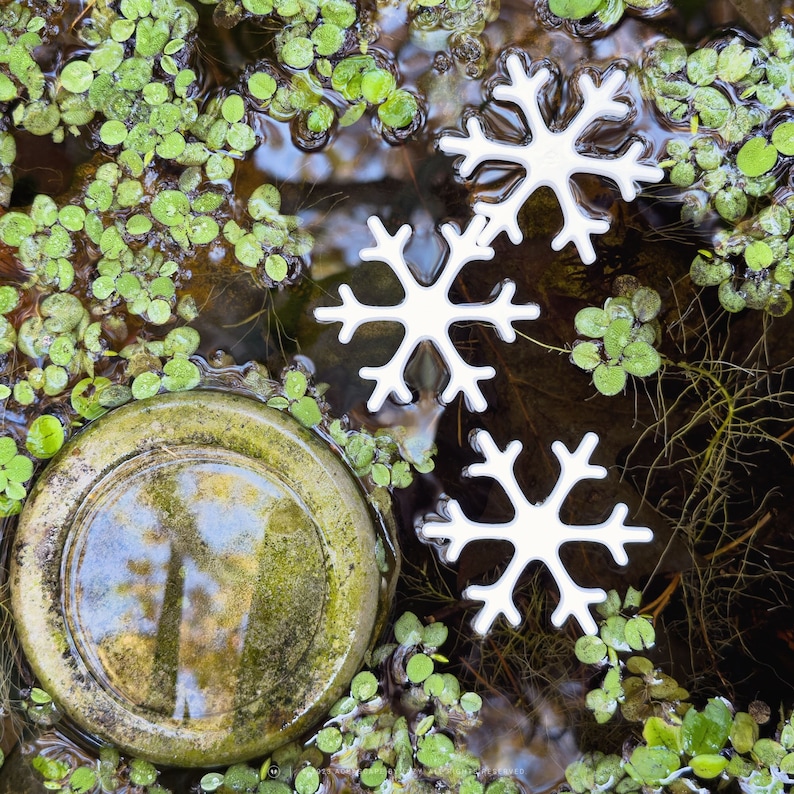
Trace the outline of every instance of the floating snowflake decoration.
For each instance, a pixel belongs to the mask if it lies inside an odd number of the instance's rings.
[[[467,544],[477,540],[506,540],[514,545],[515,554],[497,582],[487,586],[471,585],[462,593],[465,598],[485,603],[472,621],[475,632],[486,634],[499,615],[503,614],[512,625],[518,626],[522,618],[512,598],[520,576],[530,561],[538,560],[545,563],[559,587],[560,601],[552,616],[552,623],[559,628],[568,617],[574,617],[587,634],[596,634],[597,627],[588,607],[604,600],[607,594],[600,588],[583,588],[572,579],[560,560],[559,551],[563,544],[573,542],[599,543],[607,547],[618,564],[624,565],[629,561],[623,545],[630,542],[648,542],[654,536],[649,528],[623,525],[629,510],[624,503],[617,504],[607,520],[597,525],[578,526],[562,523],[559,514],[562,504],[576,483],[584,479],[600,479],[606,476],[606,469],[588,462],[598,442],[598,436],[591,432],[585,434],[577,449],[572,454],[560,440],[551,445],[560,465],[560,476],[546,501],[534,505],[526,499],[515,477],[514,464],[522,448],[521,442],[514,440],[502,452],[487,431],[479,430],[472,437],[472,447],[484,456],[484,462],[470,465],[464,473],[468,476],[485,476],[493,478],[504,488],[515,510],[513,519],[503,524],[480,523],[467,518],[456,500],[448,500],[443,507],[448,518],[426,519],[418,529],[423,540],[449,540],[442,548],[442,557],[453,563]]]
[[[419,283],[404,260],[404,249],[412,232],[410,225],[404,225],[391,237],[378,217],[372,215],[367,222],[376,242],[375,246],[359,251],[362,261],[384,261],[398,278],[405,294],[402,302],[393,306],[373,306],[359,302],[348,285],[342,284],[338,290],[343,305],[317,308],[313,314],[320,323],[342,322],[338,340],[347,344],[361,325],[377,322],[396,322],[404,325],[405,335],[391,360],[383,366],[360,368],[361,378],[375,380],[376,386],[366,405],[371,412],[379,410],[392,392],[400,403],[411,402],[411,391],[405,380],[405,368],[418,346],[428,340],[439,352],[448,370],[449,380],[441,395],[442,402],[448,403],[459,393],[463,394],[470,411],[484,411],[488,405],[477,381],[493,378],[494,367],[470,365],[459,355],[448,334],[453,323],[477,321],[493,325],[501,339],[511,342],[515,339],[514,321],[537,319],[539,310],[536,304],[512,304],[516,284],[507,279],[500,282],[490,302],[454,304],[447,295],[457,275],[467,263],[478,260],[490,260],[494,255],[493,249],[477,242],[485,223],[485,218],[474,217],[462,233],[449,222],[441,227],[441,232],[450,249],[443,270],[432,286]]]
[[[476,201],[473,210],[489,219],[478,242],[489,245],[503,230],[515,245],[523,241],[516,217],[527,199],[541,186],[549,186],[557,196],[564,219],[563,228],[552,242],[552,249],[559,251],[569,242],[573,242],[583,263],[590,264],[597,258],[589,235],[605,233],[609,228],[609,221],[586,214],[579,202],[570,178],[575,174],[587,173],[607,177],[618,186],[625,201],[632,201],[637,195],[637,182],[659,182],[665,173],[658,166],[639,163],[645,144],[637,139],[619,156],[608,154],[585,155],[578,147],[582,137],[592,123],[600,119],[624,120],[632,108],[626,103],[615,99],[626,78],[622,71],[614,68],[597,86],[589,73],[579,74],[578,85],[584,103],[568,126],[559,132],[548,127],[540,111],[541,91],[552,75],[545,66],[530,76],[525,72],[520,56],[512,54],[505,60],[510,82],[498,85],[492,90],[495,99],[514,103],[519,106],[532,139],[526,144],[503,143],[487,137],[481,119],[470,117],[466,124],[467,136],[444,135],[438,145],[445,153],[464,155],[458,169],[463,178],[470,176],[479,165],[488,161],[518,165],[524,168],[525,176],[501,202]]]

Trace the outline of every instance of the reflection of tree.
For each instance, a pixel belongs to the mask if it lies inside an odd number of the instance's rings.
[[[127,575],[116,588],[119,595],[138,605],[130,611],[131,623],[119,626],[101,639],[99,653],[105,666],[122,680],[115,682],[125,696],[166,716],[181,719],[226,713],[234,706],[243,707],[280,680],[302,654],[312,637],[311,621],[320,618],[325,590],[322,553],[311,522],[296,502],[281,493],[267,500],[251,485],[242,488],[240,479],[213,471],[194,474],[192,460],[182,465],[160,466],[136,493],[141,511],[156,516],[140,533],[145,549],[152,549],[151,556],[126,560]],[[232,518],[226,513],[208,518],[201,515],[201,502],[217,505],[232,501],[256,507],[256,543],[239,543],[245,532],[230,533],[233,540],[220,552],[214,538],[201,535],[216,528],[220,539]],[[186,476],[191,477],[192,488],[184,488]],[[307,570],[312,573],[307,583],[301,574]],[[274,566],[289,573],[276,576]],[[204,483],[212,481],[209,498]]]
[[[148,701],[151,708],[164,715],[175,715],[179,659],[179,647],[180,627],[182,619],[185,572],[183,564],[184,555],[171,543],[162,607],[157,625],[152,671],[150,679]]]
[[[264,539],[258,545],[258,569],[240,661],[235,697],[235,707],[243,707],[284,680],[310,644],[324,605],[325,588],[324,561],[318,554],[317,545],[306,541],[313,536],[314,528],[309,518],[298,504],[290,500],[280,500],[270,515]],[[281,575],[276,577],[267,569],[277,566]]]

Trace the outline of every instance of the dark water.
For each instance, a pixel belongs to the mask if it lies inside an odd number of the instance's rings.
[[[455,176],[452,159],[434,147],[441,130],[458,129],[466,107],[481,105],[496,68],[494,55],[511,46],[556,63],[564,76],[585,62],[602,67],[617,59],[636,62],[661,35],[675,35],[691,45],[733,25],[762,36],[767,19],[757,3],[689,3],[657,20],[627,19],[609,35],[577,39],[570,28],[542,28],[530,4],[506,3],[484,34],[491,54],[482,79],[469,78],[457,68],[433,69],[435,54],[410,42],[401,5],[382,9],[380,48],[399,64],[403,86],[426,96],[426,126],[404,143],[391,145],[364,123],[339,131],[328,145],[310,153],[295,145],[289,123],[257,119],[267,141],[235,171],[234,191],[243,197],[264,180],[280,186],[286,211],[298,214],[317,240],[306,277],[290,288],[265,291],[240,269],[209,257],[191,261],[190,291],[202,308],[198,321],[204,358],[229,363],[262,362],[276,375],[295,355],[312,364],[317,380],[327,382],[332,410],[373,426],[403,424],[419,445],[438,443],[437,469],[395,496],[405,562],[395,613],[407,608],[449,623],[456,638],[445,650],[460,677],[488,697],[483,730],[470,744],[491,768],[526,769],[521,779],[534,791],[556,786],[566,765],[589,740],[583,701],[585,675],[572,658],[576,627],[553,630],[548,619],[558,596],[553,582],[540,566],[527,570],[516,600],[526,622],[514,631],[501,622],[485,641],[473,637],[468,624],[472,611],[457,596],[468,581],[483,582],[508,558],[510,547],[499,543],[471,545],[453,570],[443,569],[413,531],[418,517],[434,509],[441,491],[458,499],[468,516],[495,524],[511,518],[511,505],[490,478],[461,479],[461,468],[479,460],[467,442],[471,430],[484,427],[503,445],[516,437],[524,445],[516,478],[532,502],[546,498],[559,472],[550,445],[558,438],[572,449],[589,429],[601,435],[595,461],[611,469],[608,479],[580,486],[563,517],[597,524],[618,500],[629,504],[632,522],[652,527],[655,543],[630,547],[630,566],[621,570],[597,546],[568,547],[563,558],[577,580],[587,586],[643,588],[645,603],[658,603],[656,661],[699,697],[723,694],[743,709],[752,698],[765,699],[774,709],[794,703],[792,606],[792,468],[788,456],[773,439],[785,439],[793,413],[787,393],[792,387],[788,363],[794,355],[791,315],[771,322],[752,312],[721,318],[714,295],[697,296],[686,273],[697,248],[708,244],[708,229],[683,228],[661,188],[626,206],[613,188],[592,180],[581,185],[589,202],[614,216],[611,232],[597,238],[598,262],[585,268],[570,247],[557,254],[548,245],[560,226],[559,210],[545,189],[531,198],[521,215],[530,231],[520,247],[499,236],[492,264],[465,267],[450,296],[457,302],[485,300],[499,279],[515,281],[517,302],[538,302],[542,317],[519,328],[549,346],[564,347],[574,340],[573,317],[583,305],[602,305],[616,276],[630,274],[659,291],[663,298],[664,352],[673,360],[724,362],[716,366],[750,421],[764,422],[766,436],[736,431],[716,480],[695,480],[688,458],[705,450],[720,426],[720,411],[688,425],[710,393],[671,368],[623,396],[605,399],[564,356],[520,338],[510,346],[481,324],[455,328],[452,337],[473,363],[494,365],[497,376],[482,387],[490,407],[480,415],[469,412],[459,399],[441,410],[432,396],[445,381],[432,352],[423,351],[410,370],[416,403],[369,417],[364,406],[373,384],[358,377],[358,368],[388,361],[401,333],[397,326],[359,334],[349,347],[337,341],[338,326],[315,323],[314,307],[335,304],[338,284],[348,282],[361,301],[383,304],[400,301],[401,290],[383,264],[361,262],[357,252],[373,243],[365,219],[377,213],[391,233],[406,222],[415,228],[407,258],[428,283],[436,276],[445,252],[435,231],[442,220],[464,223],[470,218],[469,191]],[[92,155],[90,140],[73,139],[66,148],[19,134],[18,183],[11,203],[24,207],[37,192],[62,194]],[[269,53],[267,36],[245,25],[218,33],[203,8],[201,73],[208,95],[229,90],[241,70]],[[661,125],[632,82],[636,130],[646,135],[659,158],[671,131]],[[515,138],[516,116],[508,108],[488,107],[490,127]],[[0,791],[35,791],[12,761],[0,775]],[[593,138],[606,148],[620,144],[620,130],[606,124]],[[491,170],[486,193],[499,196],[511,178]],[[555,113],[570,114],[569,91],[563,88]],[[7,427],[24,427],[29,417],[7,413]],[[750,542],[727,548],[757,525]],[[680,439],[672,448],[663,445],[680,430]]]

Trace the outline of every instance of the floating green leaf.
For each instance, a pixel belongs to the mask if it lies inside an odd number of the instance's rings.
[[[357,674],[352,680],[350,689],[352,697],[359,701],[366,701],[372,699],[378,691],[378,682],[374,674],[368,671],[364,671]]]
[[[417,684],[422,682],[432,674],[434,670],[434,664],[432,659],[424,653],[419,653],[412,656],[408,661],[406,668],[406,673],[410,681]]]
[[[33,758],[31,763],[34,769],[40,773],[45,780],[50,781],[56,781],[64,779],[70,773],[70,767],[67,762],[57,759],[50,759],[40,754]]]
[[[200,787],[202,792],[206,792],[206,794],[211,794],[219,789],[224,784],[224,775],[217,772],[209,772],[202,776],[199,782]]]
[[[628,762],[624,767],[633,780],[648,786],[657,787],[681,766],[678,754],[664,747],[654,747],[638,746],[632,753]]]
[[[750,177],[757,177],[770,171],[777,161],[778,153],[775,147],[762,136],[756,136],[745,142],[736,155],[736,164],[741,172]]]
[[[186,358],[176,357],[167,362],[163,367],[163,373],[162,384],[167,391],[180,391],[193,389],[198,385],[201,379],[201,374],[199,368],[192,362]]]
[[[378,116],[381,122],[387,127],[398,129],[406,127],[410,125],[419,112],[418,103],[414,95],[403,89],[396,89],[378,108]]]
[[[718,54],[716,50],[710,47],[705,47],[694,51],[689,56],[687,60],[686,70],[688,79],[693,83],[700,86],[708,85],[716,79],[717,71]]]
[[[386,779],[388,771],[383,761],[377,760],[372,765],[361,770],[360,775],[361,784],[368,788],[376,788],[382,784]]]
[[[606,396],[613,396],[619,393],[625,388],[626,380],[626,371],[621,367],[602,363],[597,366],[593,373],[593,384],[600,393]]]
[[[258,72],[253,74],[248,78],[247,83],[248,88],[251,94],[256,98],[263,101],[269,100],[274,94],[278,85],[274,79],[270,74]]]
[[[681,724],[673,724],[658,716],[652,715],[645,722],[643,729],[643,738],[650,747],[662,746],[679,754],[683,751],[683,741]]]
[[[288,264],[286,259],[279,254],[271,254],[266,257],[265,262],[265,272],[267,276],[275,282],[279,282],[286,278],[288,271]]]
[[[190,210],[190,204],[189,200],[185,194],[175,190],[167,190],[159,191],[151,205],[152,216],[157,220],[167,226],[175,226],[183,223]]]
[[[723,749],[727,741],[732,725],[733,718],[730,711],[724,702],[718,698],[711,698],[702,712],[692,708],[684,715],[683,730],[684,749],[691,756],[702,754],[717,753]]]
[[[571,353],[571,359],[576,366],[586,371],[592,371],[602,363],[601,351],[599,346],[593,342],[579,341],[573,347]]]
[[[314,794],[320,786],[320,778],[318,770],[313,766],[306,766],[299,771],[295,777],[294,786],[297,794]]]
[[[33,456],[42,459],[48,459],[55,455],[63,445],[65,440],[65,432],[63,426],[58,418],[49,414],[43,414],[33,421],[28,431],[26,442],[26,448]]]
[[[602,0],[549,0],[549,7],[552,13],[561,18],[578,20],[591,15],[601,4]]]
[[[404,612],[396,621],[394,627],[395,640],[401,645],[412,646],[418,645],[423,639],[423,627],[421,622],[417,616],[411,612]]]
[[[310,66],[314,59],[314,50],[313,45],[310,39],[304,37],[296,36],[285,43],[280,52],[280,57],[286,65],[296,69],[304,69]]]
[[[152,372],[143,372],[135,377],[132,383],[131,389],[133,397],[138,400],[150,398],[159,392],[161,385],[161,380],[159,376]]]
[[[318,733],[316,739],[317,746],[322,752],[331,754],[336,752],[342,747],[342,732],[336,727],[332,726],[321,729]]]
[[[112,385],[110,379],[102,377],[85,378],[76,383],[72,389],[70,399],[72,407],[80,415],[89,420],[93,420],[106,413],[107,409],[100,401],[100,396],[105,389]]]
[[[322,421],[322,413],[315,399],[307,395],[294,402],[290,403],[288,410],[300,423],[306,427],[313,427]]]
[[[661,366],[661,359],[659,353],[649,343],[642,341],[637,341],[628,343],[623,350],[623,357],[621,361],[622,368],[629,374],[638,377],[647,377],[658,371]]]
[[[86,766],[80,766],[73,771],[69,778],[69,788],[73,794],[88,794],[95,789],[97,781],[97,776],[94,770]]]
[[[635,616],[627,620],[624,629],[625,640],[632,650],[643,650],[653,647],[655,643],[655,631],[651,622],[643,616]]]
[[[585,664],[596,664],[602,661],[607,655],[607,647],[600,637],[589,635],[585,635],[578,638],[574,648],[577,659]]]
[[[450,738],[444,734],[440,733],[427,734],[419,740],[416,755],[417,760],[425,766],[431,769],[449,763],[454,753],[454,744]]]
[[[369,103],[378,105],[385,101],[394,91],[396,87],[396,81],[393,75],[387,70],[379,68],[374,68],[365,72],[361,78],[361,93],[364,99]],[[404,124],[394,125],[389,126],[403,126],[410,122],[410,117]]]
[[[130,762],[129,769],[130,780],[134,785],[141,786],[150,786],[157,780],[157,771],[153,764],[145,760],[135,758]]]
[[[734,716],[729,736],[731,744],[737,753],[749,753],[758,737],[759,729],[758,723],[746,712],[737,712]]]
[[[88,62],[81,60],[73,60],[65,65],[61,71],[60,75],[61,83],[66,90],[76,94],[85,92],[89,89],[94,79],[94,71]]]

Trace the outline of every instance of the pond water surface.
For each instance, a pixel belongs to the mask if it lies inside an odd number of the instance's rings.
[[[417,460],[436,443],[435,468],[393,494],[403,561],[393,618],[407,609],[450,626],[452,638],[443,650],[456,676],[484,696],[483,723],[468,743],[489,769],[511,770],[528,793],[559,787],[566,765],[584,749],[618,750],[625,734],[599,735],[584,704],[588,675],[572,655],[579,628],[572,619],[556,630],[549,620],[558,600],[557,586],[542,565],[529,566],[514,597],[524,622],[514,630],[501,617],[485,639],[471,632],[474,605],[459,598],[466,584],[493,581],[512,553],[508,543],[494,541],[469,545],[455,565],[444,567],[415,531],[421,517],[437,510],[441,494],[457,499],[468,517],[488,523],[508,522],[514,511],[503,490],[488,477],[461,477],[464,468],[482,460],[469,444],[470,432],[485,428],[503,449],[514,438],[523,445],[515,477],[530,502],[545,500],[559,476],[551,445],[557,439],[573,450],[588,430],[600,435],[594,462],[609,469],[608,477],[580,484],[560,515],[569,523],[597,524],[621,501],[630,506],[629,524],[653,529],[654,543],[628,545],[630,564],[623,568],[595,544],[569,544],[562,557],[574,580],[588,587],[641,588],[656,617],[657,647],[652,658],[700,699],[721,694],[740,707],[761,699],[775,712],[794,703],[791,512],[794,484],[790,459],[792,314],[775,319],[751,309],[728,317],[711,290],[700,291],[689,282],[689,266],[698,249],[709,249],[719,218],[697,226],[680,222],[680,194],[665,181],[628,204],[607,179],[580,177],[582,202],[612,219],[608,233],[594,236],[597,260],[585,267],[570,244],[557,253],[549,245],[563,222],[556,201],[546,188],[531,196],[520,216],[525,240],[514,246],[503,233],[494,240],[494,258],[465,266],[449,294],[453,302],[484,302],[503,278],[516,283],[515,303],[538,303],[539,319],[519,322],[516,342],[505,344],[488,324],[458,323],[450,334],[467,361],[497,371],[481,385],[488,409],[473,413],[459,396],[443,407],[437,397],[447,381],[443,362],[429,344],[423,344],[407,370],[413,401],[404,406],[389,402],[374,415],[365,408],[374,386],[358,370],[386,363],[402,338],[399,324],[362,326],[349,346],[339,342],[339,324],[318,324],[314,309],[338,304],[339,284],[348,284],[361,302],[387,306],[401,301],[401,287],[382,261],[364,261],[358,252],[374,244],[366,219],[376,214],[391,234],[406,223],[414,230],[405,254],[418,280],[429,285],[439,274],[448,251],[437,230],[443,221],[465,226],[472,215],[471,197],[502,198],[516,180],[510,169],[490,168],[466,184],[437,144],[442,132],[463,133],[463,120],[474,108],[482,111],[495,138],[520,142],[526,131],[514,107],[488,101],[495,78],[505,80],[500,52],[521,50],[533,62],[549,58],[564,80],[543,109],[562,126],[576,115],[570,74],[583,66],[604,70],[617,60],[632,76],[622,96],[632,103],[631,134],[645,136],[647,161],[663,161],[668,140],[688,131],[665,122],[640,91],[636,70],[654,43],[669,35],[691,46],[741,30],[748,40],[768,32],[767,3],[683,2],[658,17],[627,16],[609,31],[544,21],[543,4],[509,0],[475,38],[487,53],[468,65],[447,48],[446,35],[409,31],[406,2],[367,4],[375,53],[398,68],[401,86],[422,98],[422,119],[413,132],[386,140],[371,112],[312,150],[290,124],[262,113],[247,114],[262,143],[237,162],[231,181],[216,180],[241,207],[257,185],[271,182],[282,192],[282,212],[297,216],[315,241],[297,277],[273,288],[218,245],[183,251],[178,293],[191,292],[200,311],[192,324],[202,336],[195,360],[213,387],[237,388],[249,361],[262,363],[274,378],[296,361],[328,388],[324,396],[333,414],[370,428],[400,426],[401,443]],[[662,295],[660,348],[667,359],[658,375],[631,380],[624,393],[606,398],[564,353],[577,338],[572,319],[584,305],[604,305],[618,276],[633,276]],[[14,130],[18,150],[10,209],[25,208],[37,193],[68,197],[76,180],[108,156],[93,130],[57,143]],[[211,7],[200,5],[200,43],[192,67],[199,75],[199,104],[236,89],[242,72],[272,56],[272,30],[246,21],[229,29],[213,25]],[[5,432],[23,440],[29,423],[44,411],[71,419],[62,395],[40,396],[28,407],[9,400],[4,409]],[[0,790],[20,794],[43,790],[19,760],[18,736],[9,720],[2,747],[12,756],[0,774]],[[52,69],[83,47],[67,25],[83,12],[74,4],[51,48]],[[587,135],[594,149],[619,150],[627,134],[623,124],[605,121]],[[73,293],[87,297],[98,250],[88,242]],[[132,317],[115,345],[163,334]],[[7,283],[18,284],[23,274],[9,246],[2,246],[0,266]],[[97,373],[125,383],[123,363],[115,359],[99,363]],[[196,774],[162,779],[180,793],[195,785]],[[36,313],[40,296],[23,302],[14,322]],[[713,449],[720,465],[704,463],[718,434],[728,439]],[[16,361],[8,365],[3,377],[13,386]],[[747,422],[723,423],[738,410]],[[162,178],[173,184],[173,166],[165,166]],[[6,538],[13,536],[14,517],[6,519]]]

